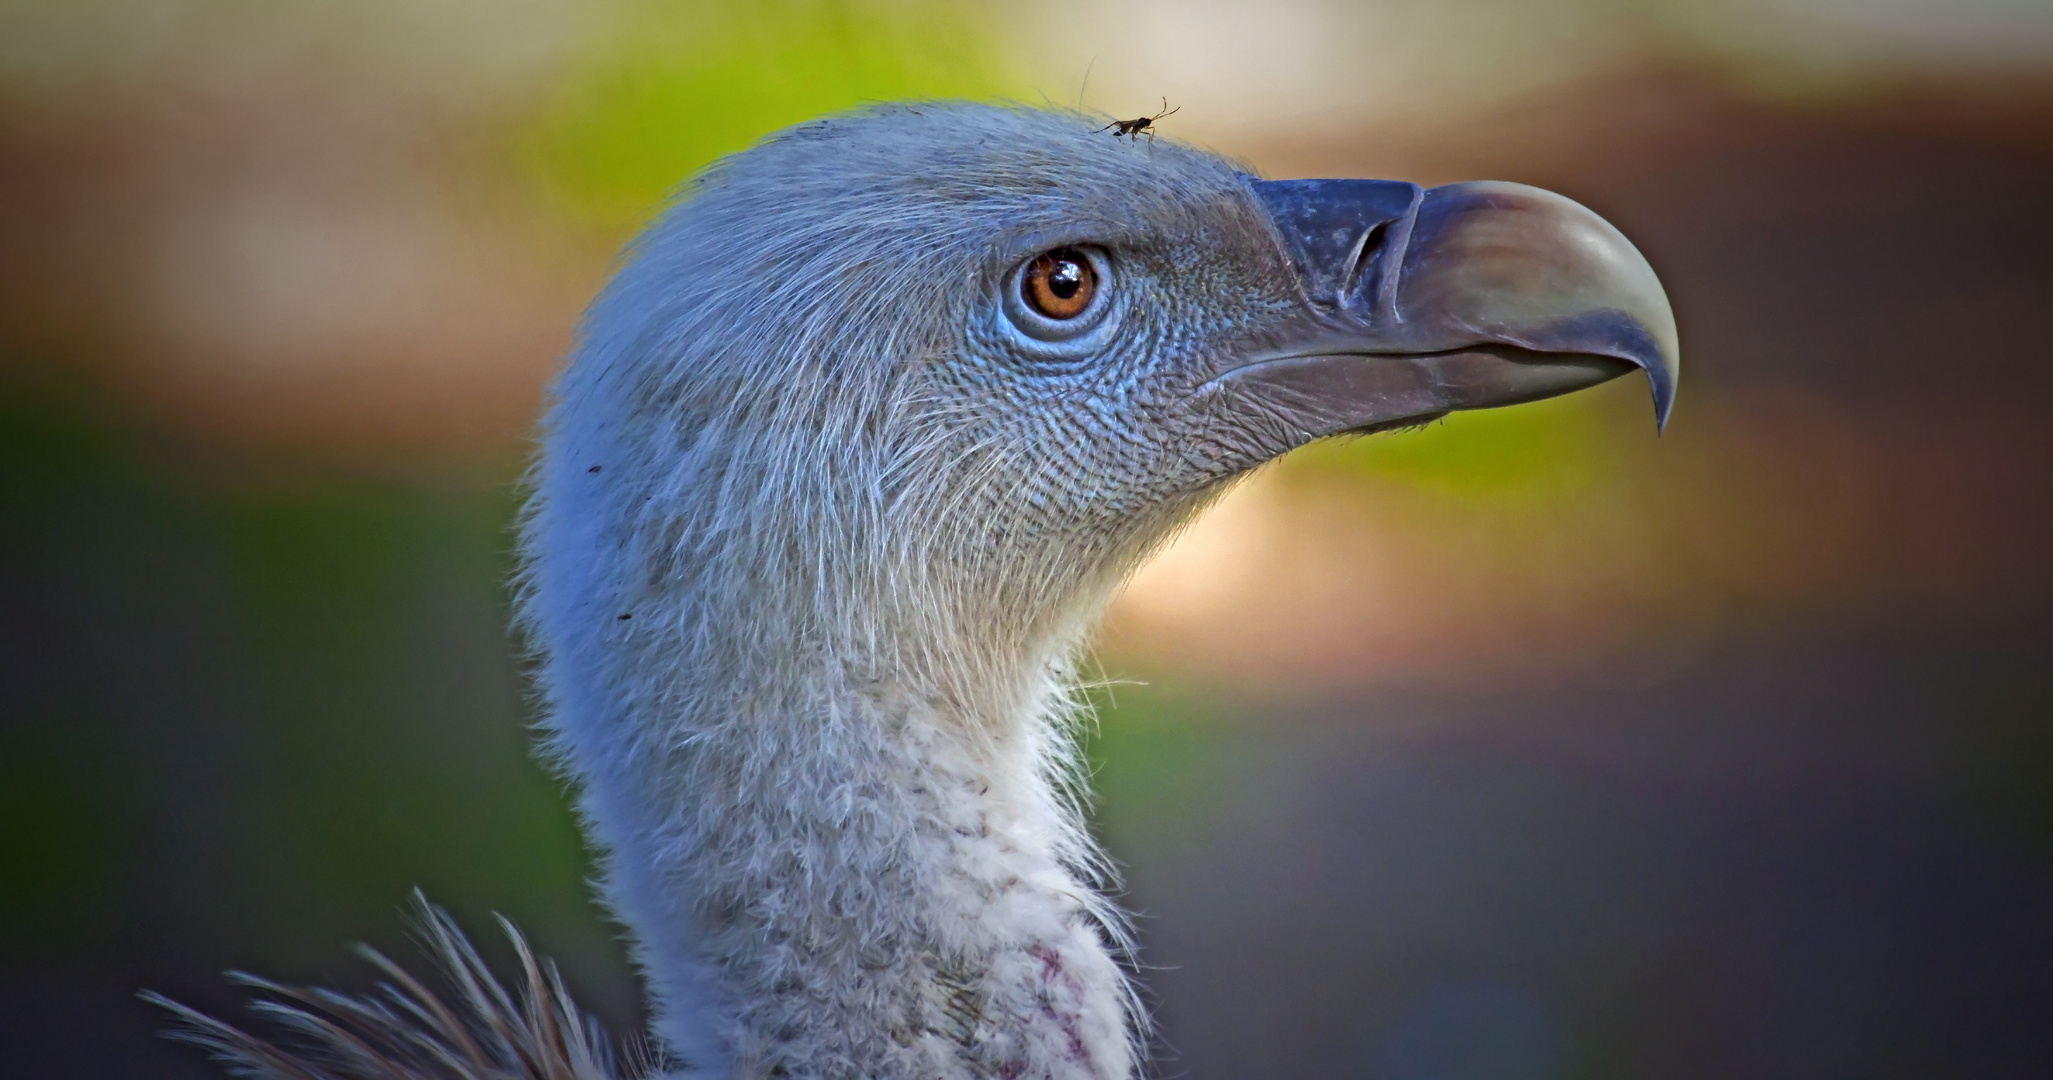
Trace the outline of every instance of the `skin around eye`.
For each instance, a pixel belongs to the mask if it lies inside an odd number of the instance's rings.
[[[1022,299],[1033,310],[1044,317],[1057,321],[1073,319],[1089,309],[1097,289],[1097,273],[1089,258],[1074,248],[1059,248],[1040,255],[1030,264],[1020,280]]]

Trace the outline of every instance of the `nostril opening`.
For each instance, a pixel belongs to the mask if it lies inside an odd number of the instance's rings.
[[[1379,222],[1365,232],[1356,247],[1345,275],[1340,284],[1338,300],[1344,306],[1348,306],[1351,298],[1355,295],[1368,268],[1382,245],[1389,221]]]

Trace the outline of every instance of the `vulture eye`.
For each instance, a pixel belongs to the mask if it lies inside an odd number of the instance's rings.
[[[1020,280],[1021,298],[1035,312],[1048,319],[1059,321],[1074,319],[1089,309],[1097,290],[1097,272],[1091,259],[1075,248],[1063,247],[1041,254],[1028,264]]]
[[[1053,248],[1014,264],[1004,278],[997,298],[1015,336],[1015,345],[1043,362],[1063,357],[1073,360],[1092,351],[1117,324],[1118,299],[1114,264],[1108,252],[1097,246],[1069,245]]]

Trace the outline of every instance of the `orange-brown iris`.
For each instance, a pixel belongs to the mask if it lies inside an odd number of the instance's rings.
[[[1071,248],[1059,248],[1040,255],[1028,266],[1020,281],[1023,300],[1036,312],[1050,319],[1065,320],[1075,318],[1090,307],[1097,285],[1097,274],[1091,262],[1083,253]]]

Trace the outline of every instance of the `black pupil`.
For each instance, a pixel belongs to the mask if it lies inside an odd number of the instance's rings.
[[[1075,297],[1083,286],[1086,270],[1079,261],[1068,257],[1056,257],[1048,273],[1047,284],[1050,292],[1059,299],[1067,300]]]

